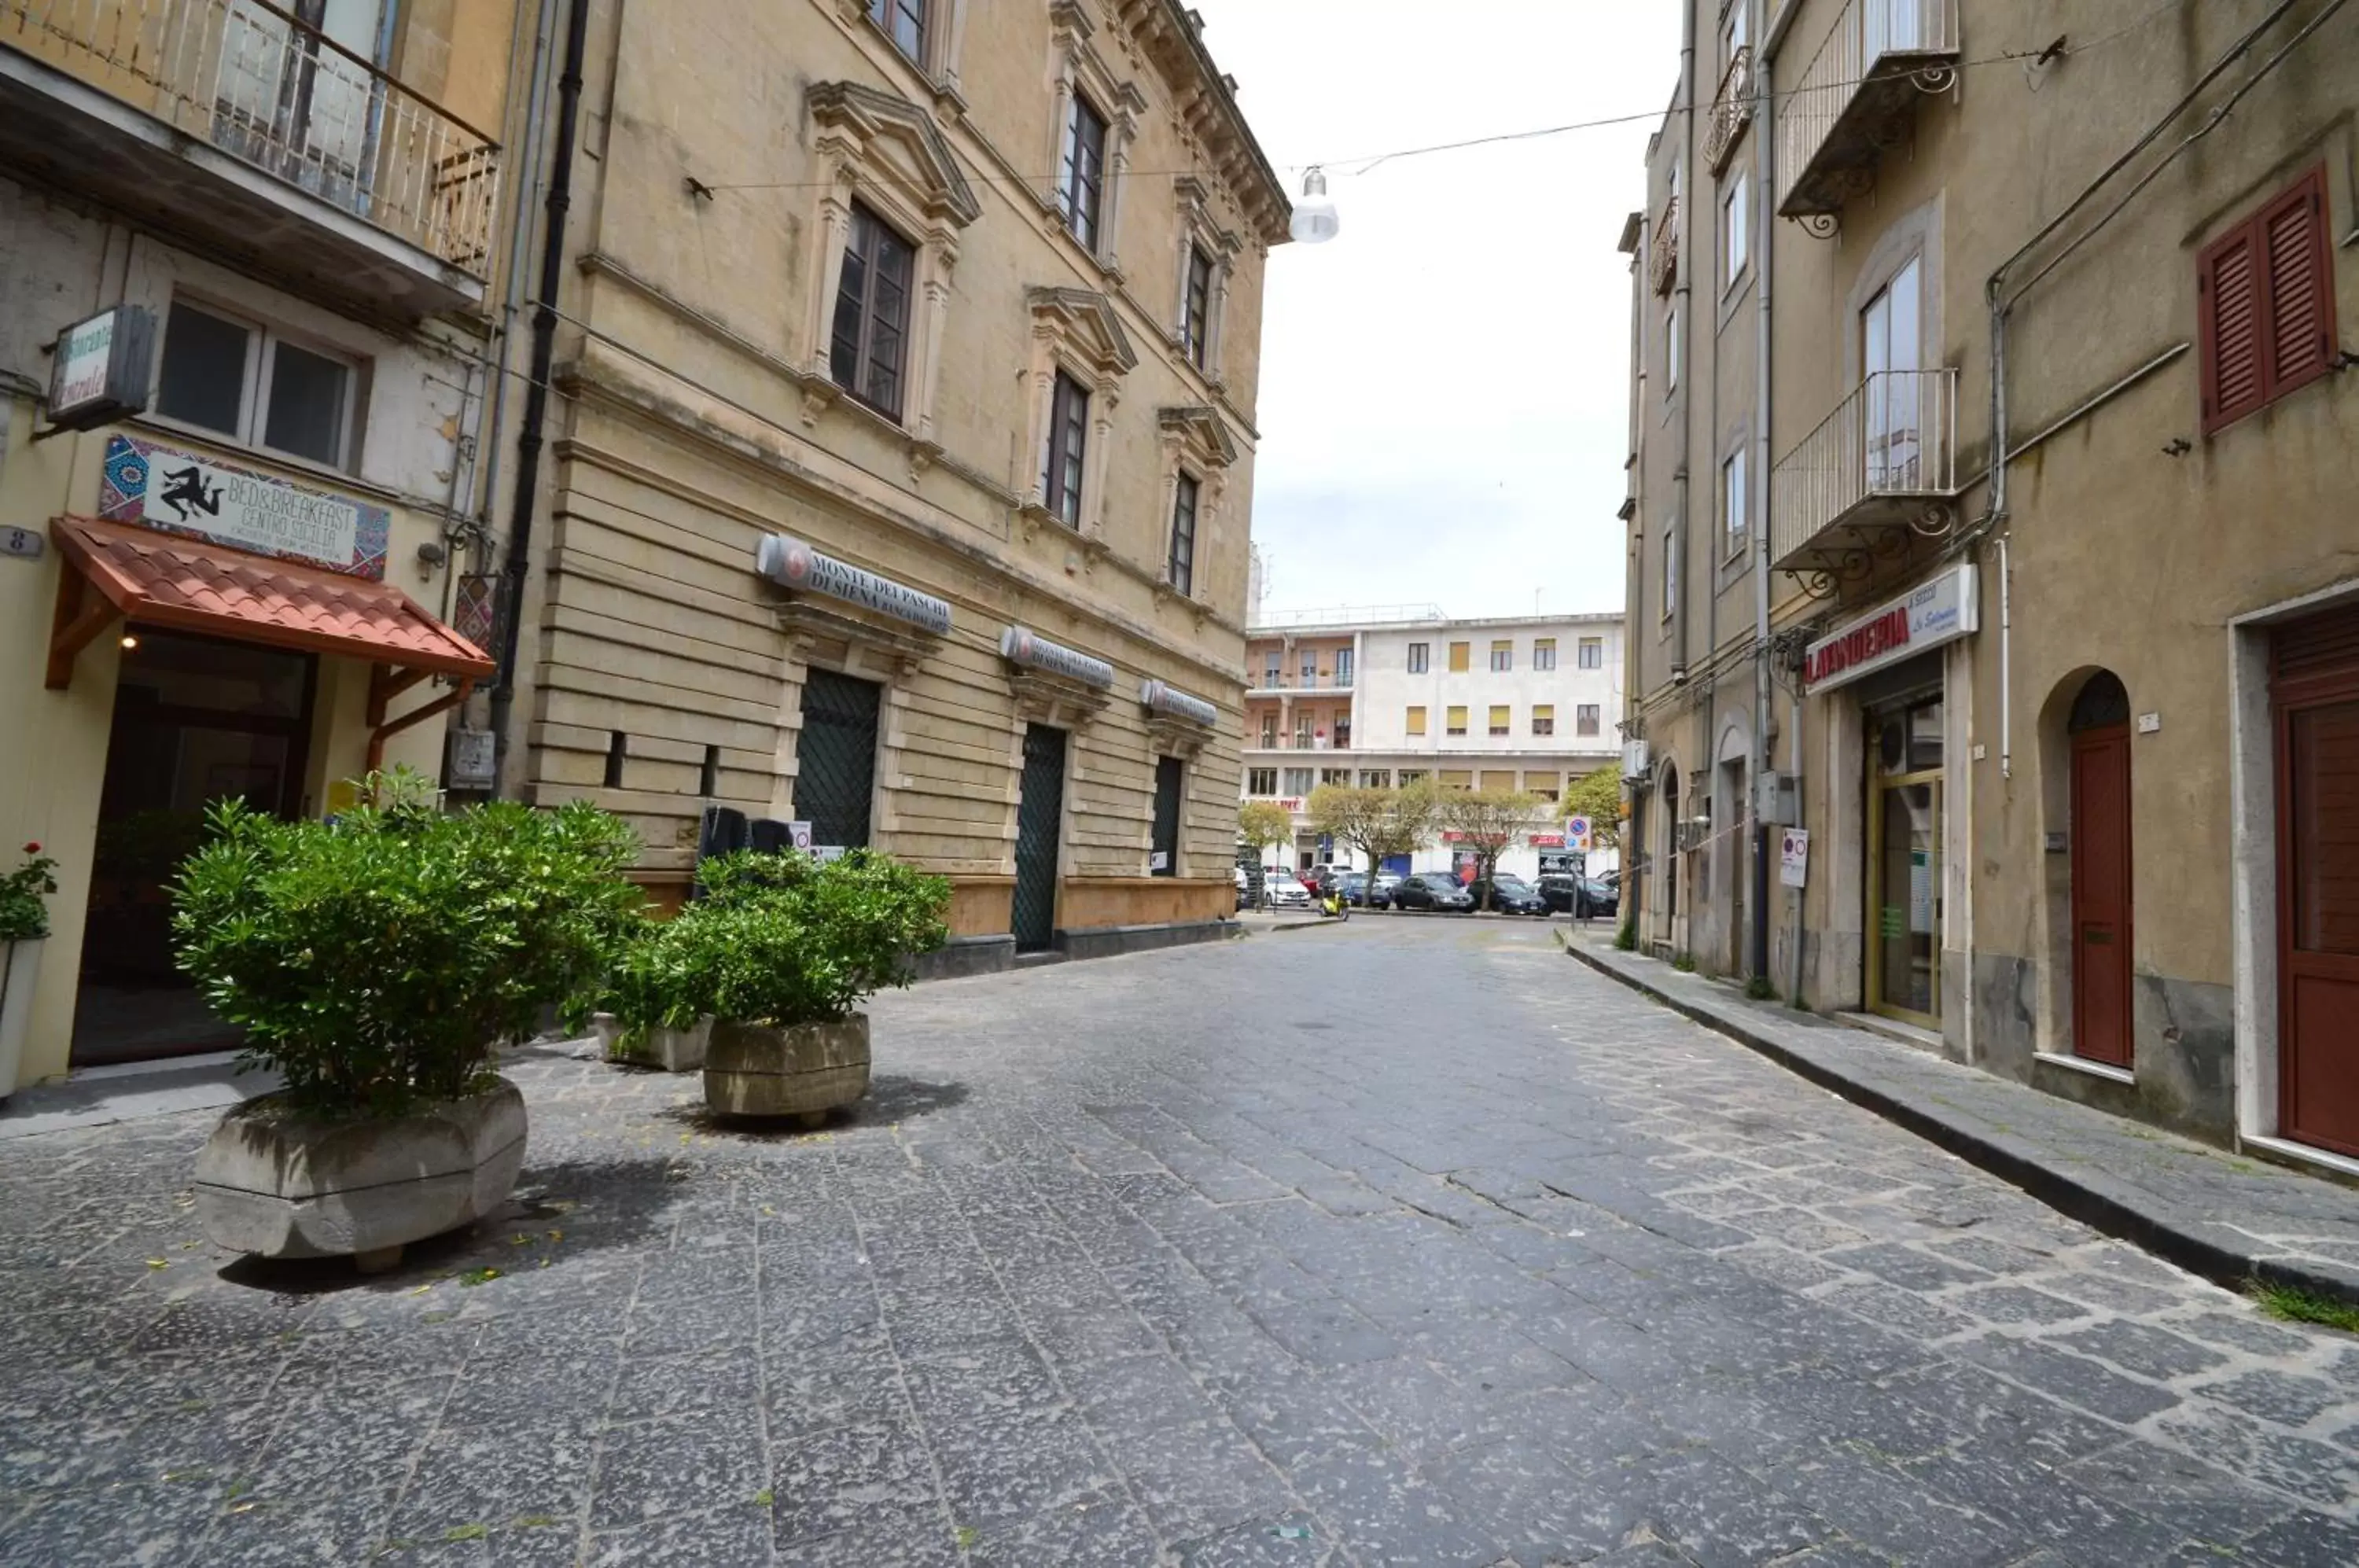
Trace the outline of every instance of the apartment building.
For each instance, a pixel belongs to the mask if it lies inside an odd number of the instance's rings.
[[[489,397],[512,163],[498,135],[532,68],[510,37],[514,7],[363,0],[268,5],[244,0],[0,0],[0,836],[6,866],[32,841],[60,862],[50,936],[11,985],[31,985],[31,1033],[17,1083],[119,1060],[214,1049],[226,1037],[170,963],[167,881],[197,838],[206,802],[232,795],[287,815],[331,813],[350,798],[345,781],[379,764],[440,769],[443,713],[494,667],[484,649],[451,628],[452,557],[470,529],[479,441]]]
[[[640,874],[666,897],[685,891],[709,806],[756,822],[808,822],[820,849],[873,845],[951,878],[952,942],[936,969],[1005,967],[1021,953],[1082,954],[1213,934],[1229,910],[1263,267],[1290,210],[1190,12],[1178,0],[1048,0],[980,9],[961,0],[809,0],[698,9],[578,0],[565,38],[580,83],[549,102],[554,147],[574,147],[541,301],[549,387],[517,400],[516,497],[484,580],[514,596],[502,629],[507,677],[467,721],[496,737],[499,789],[542,803],[585,799],[629,819],[647,845]]]
[[[2068,1096],[2266,1152],[2359,1168],[2359,909],[2348,844],[2358,837],[2359,587],[2348,550],[2359,416],[2343,329],[2359,287],[2350,82],[2359,79],[2359,16],[2334,0],[2233,0],[2125,16],[2116,5],[1957,0],[1696,3],[1672,112],[1648,152],[1649,205],[1623,230],[1633,278],[1628,781],[1645,874],[1633,877],[1641,940],[1720,972],[1765,974],[1819,1010],[1870,1013],[1962,1060]]]
[[[1424,779],[1443,788],[1520,789],[1558,800],[1572,782],[1614,761],[1622,702],[1622,619],[1611,615],[1450,620],[1430,605],[1347,612],[1255,626],[1247,647],[1243,799],[1277,800],[1297,815],[1297,837],[1290,861],[1299,868],[1324,860],[1350,863],[1349,847],[1322,842],[1304,811],[1309,794],[1321,783],[1389,788]],[[1563,848],[1559,823],[1502,858],[1502,869],[1530,876],[1543,849]],[[1451,864],[1450,846],[1438,842],[1415,856],[1409,870],[1443,869]],[[1593,870],[1611,866],[1610,853],[1592,858]]]

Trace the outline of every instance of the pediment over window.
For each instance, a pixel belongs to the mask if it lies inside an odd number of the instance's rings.
[[[1207,405],[1165,407],[1158,410],[1159,427],[1167,438],[1178,441],[1200,464],[1223,468],[1234,463],[1238,452],[1234,440],[1216,411]]]
[[[1036,287],[1029,290],[1028,302],[1037,325],[1053,330],[1068,351],[1082,358],[1102,376],[1120,376],[1136,366],[1138,359],[1110,301],[1102,293],[1077,288]]]
[[[908,207],[964,227],[980,217],[980,203],[945,139],[926,112],[897,95],[853,82],[814,83],[808,93],[809,109],[819,130],[850,140],[849,153],[859,161],[863,178],[888,184]]]

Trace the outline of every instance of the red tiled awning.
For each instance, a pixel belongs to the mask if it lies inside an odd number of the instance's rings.
[[[57,690],[69,684],[74,656],[118,616],[154,626],[353,659],[404,670],[408,678],[384,684],[385,694],[434,674],[470,683],[491,674],[495,665],[485,653],[390,585],[125,525],[65,516],[53,520],[50,532],[65,562],[46,683]],[[92,603],[84,583],[103,602]]]

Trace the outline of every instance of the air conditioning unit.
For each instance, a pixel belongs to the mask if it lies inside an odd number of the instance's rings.
[[[1649,773],[1649,757],[1648,743],[1640,737],[1625,740],[1623,747],[1622,776],[1628,781],[1643,781]]]

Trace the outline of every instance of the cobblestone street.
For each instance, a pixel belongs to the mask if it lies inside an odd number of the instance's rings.
[[[2243,1300],[2061,1218],[2025,1195],[1567,960],[1542,922],[1401,918],[919,988],[875,1004],[878,1085],[858,1121],[821,1135],[748,1136],[704,1122],[696,1083],[537,1050],[508,1065],[531,1104],[531,1149],[512,1214],[365,1281],[343,1267],[261,1269],[214,1252],[196,1233],[185,1190],[209,1112],[23,1138],[0,1154],[0,1563],[27,1565],[428,1562],[437,1564],[2088,1564],[2094,1568],[2359,1563],[2359,1340],[2267,1320]]]

